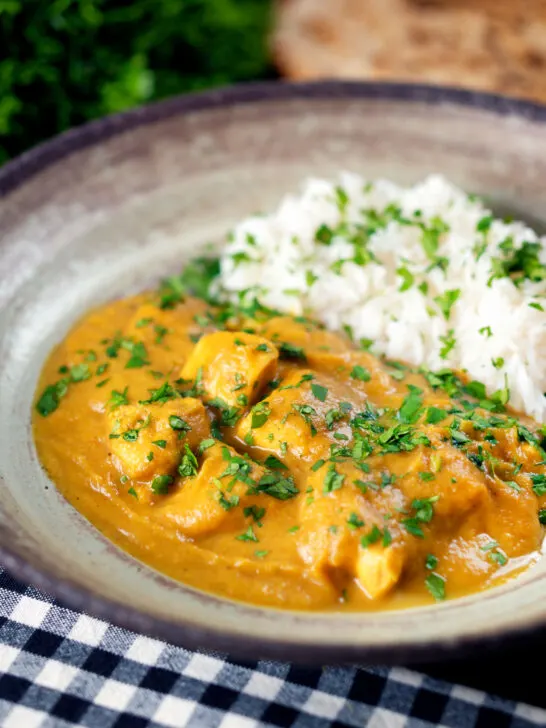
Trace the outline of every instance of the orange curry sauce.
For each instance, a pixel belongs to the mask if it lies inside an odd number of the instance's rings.
[[[225,310],[198,299],[149,293],[111,303],[87,314],[49,357],[41,377],[34,416],[34,439],[44,468],[63,495],[109,539],[136,558],[181,582],[223,596],[261,605],[304,610],[375,610],[421,605],[474,592],[499,583],[536,560],[543,536],[539,510],[546,490],[546,470],[534,423],[505,413],[501,398],[476,403],[476,389],[452,373],[418,374],[401,365],[380,360],[310,320],[277,315],[255,305],[245,310]]]

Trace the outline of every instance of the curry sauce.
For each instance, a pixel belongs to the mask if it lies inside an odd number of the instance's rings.
[[[536,424],[507,411],[505,392],[487,398],[479,385],[453,372],[414,372],[401,363],[380,360],[342,335],[331,333],[312,320],[281,315],[252,302],[238,307],[216,305],[172,290],[148,293],[110,303],[86,315],[51,354],[41,376],[34,417],[35,441],[42,464],[62,494],[108,538],[138,559],[181,582],[226,597],[267,606],[308,610],[362,610],[407,607],[457,597],[497,584],[536,561],[543,537],[541,505],[546,491],[545,456]]]

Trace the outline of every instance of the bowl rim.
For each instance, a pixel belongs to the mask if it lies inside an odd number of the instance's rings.
[[[0,167],[0,200],[43,170],[76,152],[133,129],[176,116],[235,105],[306,99],[371,100],[389,100],[432,105],[443,104],[486,111],[501,116],[514,116],[530,121],[546,124],[546,105],[528,100],[460,88],[408,83],[325,80],[310,82],[291,82],[269,81],[244,84],[178,96],[92,121],[62,133],[36,146]],[[546,627],[546,616],[527,623],[522,620],[505,630],[476,636],[463,634],[458,637],[441,640],[419,640],[407,645],[366,646],[358,645],[324,645],[283,638],[272,641],[226,632],[211,625],[203,627],[185,621],[172,622],[95,594],[69,579],[56,576],[52,570],[43,570],[32,565],[8,546],[0,545],[0,565],[13,577],[53,597],[67,607],[130,630],[195,650],[222,651],[235,656],[253,660],[264,658],[307,664],[373,662],[382,664],[436,660],[472,652],[477,646],[515,643]]]

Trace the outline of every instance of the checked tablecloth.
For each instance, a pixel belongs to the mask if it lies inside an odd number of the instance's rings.
[[[0,728],[66,728],[79,725],[91,728],[254,728],[260,726],[290,726],[296,728],[389,728],[443,726],[451,728],[533,728],[546,725],[546,710],[523,703],[495,697],[478,690],[442,681],[404,668],[347,668],[335,667],[307,669],[270,661],[243,662],[221,655],[192,652],[136,634],[63,607],[31,587],[24,586],[0,571]]]

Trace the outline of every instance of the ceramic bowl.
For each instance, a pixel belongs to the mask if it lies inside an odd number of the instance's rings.
[[[87,308],[139,289],[181,266],[210,241],[217,241],[241,217],[270,207],[308,175],[333,175],[342,168],[407,183],[438,171],[469,191],[488,197],[498,211],[510,211],[538,226],[546,220],[546,108],[519,101],[461,91],[401,85],[328,82],[308,85],[264,84],[187,96],[91,123],[32,150],[0,171],[0,562],[12,575],[54,595],[67,605],[134,630],[189,647],[228,650],[233,654],[326,663],[345,661],[388,662],[438,658],[486,640],[497,641],[532,632],[546,624],[546,560],[520,578],[492,591],[439,605],[405,611],[348,615],[283,612],[227,601],[181,585],[139,563],[113,546],[61,497],[40,467],[32,441],[30,422],[32,402],[39,371],[49,350]]]

